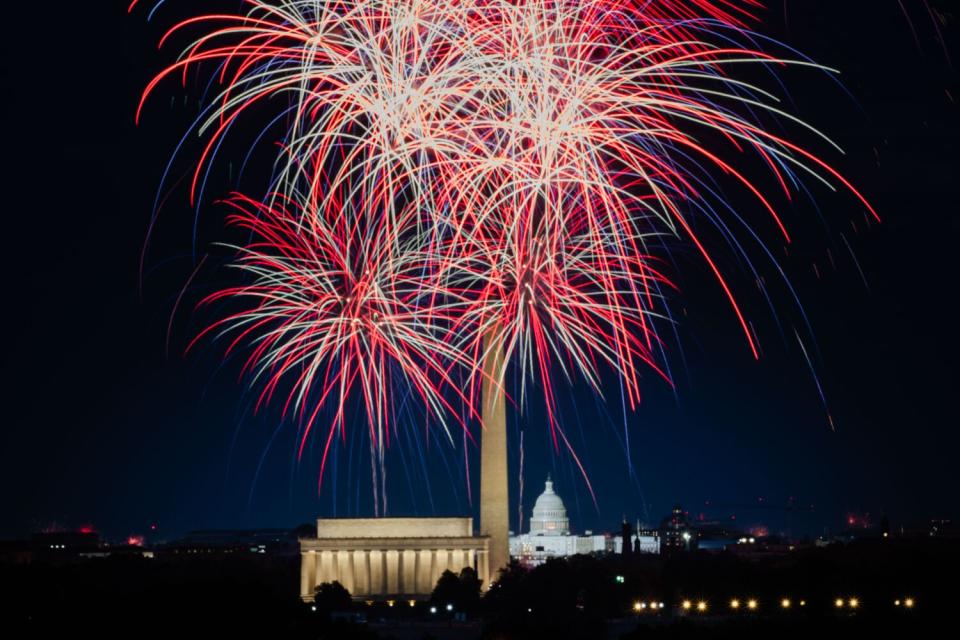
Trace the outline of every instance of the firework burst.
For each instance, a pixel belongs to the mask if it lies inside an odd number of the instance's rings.
[[[266,198],[233,197],[231,223],[248,229],[255,240],[235,250],[252,283],[215,293],[207,302],[233,299],[250,304],[207,330],[232,336],[229,349],[249,342],[248,370],[263,384],[262,401],[270,399],[283,378],[294,381],[284,404],[303,420],[301,451],[323,406],[335,407],[326,445],[343,426],[346,399],[357,393],[365,407],[373,443],[388,442],[397,383],[410,388],[447,431],[452,421],[466,428],[485,383],[505,389],[506,367],[492,374],[483,368],[493,347],[519,369],[522,402],[532,381],[543,390],[556,444],[554,374],[583,379],[600,393],[600,370],[611,369],[623,381],[631,407],[640,400],[640,374],[647,368],[669,379],[657,327],[669,320],[667,262],[675,245],[693,245],[723,291],[753,355],[759,357],[757,339],[702,229],[713,229],[749,263],[752,245],[770,257],[756,230],[765,224],[790,242],[790,229],[775,204],[800,190],[805,180],[848,191],[875,215],[868,202],[829,163],[765,125],[771,121],[831,145],[830,140],[786,111],[775,94],[743,75],[772,76],[787,66],[826,71],[804,58],[765,52],[779,48],[751,30],[763,5],[757,0],[538,0],[364,0],[358,1],[248,0],[246,14],[201,16],[176,24],[160,42],[198,32],[177,61],[148,84],[143,101],[166,79],[200,69],[212,74],[217,87],[197,122],[196,131],[205,141],[193,174],[191,198],[234,124],[271,113],[257,140],[270,134],[282,146]],[[718,179],[747,193],[765,218],[738,211],[719,196]]]
[[[305,214],[298,202],[268,205],[237,194],[226,203],[233,209],[227,224],[247,231],[252,239],[246,245],[232,247],[239,255],[233,266],[246,274],[249,283],[210,294],[201,305],[224,303],[238,311],[229,312],[196,337],[195,343],[209,333],[229,342],[225,352],[246,348],[245,371],[261,388],[257,407],[272,399],[284,382],[283,415],[294,414],[301,425],[299,457],[323,414],[332,418],[321,426],[323,443],[319,478],[321,482],[335,436],[345,437],[347,402],[352,397],[359,398],[366,416],[371,446],[382,466],[384,450],[389,443],[400,407],[415,398],[453,442],[452,425],[459,425],[470,438],[460,406],[469,406],[450,369],[470,366],[451,334],[451,309],[438,301],[439,289],[424,290],[422,272],[430,267],[427,257],[392,238],[394,227],[373,223],[369,227],[350,216],[350,207],[344,207],[328,228],[320,217]],[[369,220],[386,219],[380,216],[363,216]]]

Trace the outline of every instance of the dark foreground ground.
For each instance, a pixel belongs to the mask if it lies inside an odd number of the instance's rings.
[[[956,625],[956,584],[960,577],[960,546],[954,541],[907,542],[890,540],[800,551],[786,556],[747,559],[728,554],[693,554],[668,560],[649,556],[632,559],[579,557],[551,563],[532,572],[513,570],[504,575],[498,588],[480,600],[474,593],[436,592],[434,602],[349,604],[321,598],[313,607],[299,602],[298,558],[231,555],[191,558],[116,557],[0,566],[0,634],[7,638],[142,637],[189,638],[395,638],[402,640],[461,638],[622,638],[626,640],[668,638],[808,638],[826,633],[852,637],[916,637]],[[747,599],[757,599],[756,611],[745,611]],[[656,613],[640,603],[665,603]],[[729,608],[733,598],[742,601],[739,611]],[[903,605],[907,597],[914,599],[912,609]],[[857,598],[857,608],[849,607],[849,598]],[[790,599],[790,609],[782,608],[783,599]],[[707,610],[696,611],[701,601]]]

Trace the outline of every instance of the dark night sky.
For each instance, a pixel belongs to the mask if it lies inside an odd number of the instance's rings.
[[[541,414],[534,406],[525,418],[527,510],[552,469],[576,528],[613,529],[622,514],[659,519],[675,501],[709,517],[726,515],[732,506],[756,501],[813,503],[816,513],[795,516],[798,530],[837,530],[848,512],[888,513],[894,524],[957,513],[958,463],[957,234],[960,230],[960,81],[918,0],[911,3],[918,41],[895,0],[850,1],[792,0],[786,29],[779,1],[762,29],[838,70],[854,101],[820,74],[787,76],[799,115],[835,137],[848,154],[829,158],[873,200],[885,223],[868,227],[853,200],[816,190],[823,216],[833,233],[803,233],[785,261],[815,328],[821,356],[817,363],[837,428],[833,433],[796,343],[780,340],[768,310],[748,292],[749,310],[763,337],[764,358],[753,362],[733,317],[696,260],[683,261],[680,338],[687,366],[672,349],[678,393],[647,375],[644,405],[627,419],[635,479],[619,440],[624,431],[611,384],[611,421],[603,420],[582,384],[569,395],[564,422],[585,461],[600,503],[597,511],[565,454],[551,452]],[[317,451],[293,464],[293,425],[279,423],[275,411],[249,416],[250,396],[215,342],[183,358],[182,351],[203,320],[190,314],[193,291],[173,321],[170,354],[166,354],[167,326],[177,295],[193,267],[190,243],[192,216],[182,189],[173,193],[149,248],[141,291],[139,260],[161,171],[197,102],[195,86],[166,85],[138,129],[132,122],[139,91],[174,51],[156,52],[155,42],[176,16],[202,3],[179,0],[147,24],[143,13],[128,18],[124,2],[61,3],[46,17],[20,2],[6,9],[3,59],[5,148],[3,413],[0,422],[0,537],[20,535],[39,527],[93,525],[112,538],[142,532],[155,521],[164,537],[203,527],[291,526],[323,514],[369,514],[367,452],[360,438],[317,497]],[[463,451],[430,443],[425,478],[403,445],[390,453],[391,513],[462,513],[470,511],[461,471]],[[829,268],[824,252],[842,231],[851,242],[870,286],[866,288],[844,247],[835,245],[838,269]],[[800,199],[786,216],[794,228],[820,228],[818,213]],[[215,239],[221,211],[208,202],[201,215],[201,248]],[[778,511],[740,510],[742,523],[783,527]],[[960,14],[945,15],[948,51],[960,61]],[[208,290],[226,276],[214,268],[200,277]],[[748,291],[753,282],[745,275],[735,279]],[[825,277],[812,277],[816,260]],[[933,0],[944,12],[953,2]]]

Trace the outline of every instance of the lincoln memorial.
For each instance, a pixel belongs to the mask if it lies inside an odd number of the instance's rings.
[[[355,597],[374,599],[426,597],[431,593],[443,571],[448,570],[458,573],[465,567],[473,567],[482,580],[490,575],[489,560],[489,536],[473,536],[473,519],[469,517],[450,518],[350,518],[318,519],[317,524],[317,538],[301,538],[301,599],[312,602],[316,588],[320,583],[338,581]]]

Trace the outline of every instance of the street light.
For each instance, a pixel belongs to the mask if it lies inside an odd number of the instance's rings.
[[[859,600],[856,598],[851,598],[849,601],[849,607],[853,609],[855,609],[859,607]]]
[[[790,608],[792,603],[789,599],[785,598],[781,600],[781,607],[784,609],[788,609]]]
[[[758,603],[756,599],[752,599],[748,600],[747,605],[748,609],[752,611],[757,609],[758,605]]]
[[[737,599],[732,599],[730,603],[730,607],[735,610],[739,609],[741,604],[739,600]]]
[[[697,610],[700,612],[705,612],[707,608],[707,603],[704,601],[699,601],[697,604]]]
[[[684,600],[682,603],[682,608],[685,610],[690,610],[692,606],[692,602],[688,600]]]

